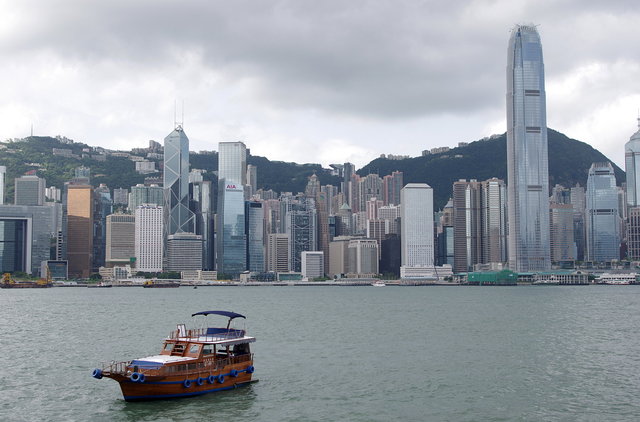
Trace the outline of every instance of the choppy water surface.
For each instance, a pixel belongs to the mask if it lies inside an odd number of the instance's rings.
[[[121,288],[102,289],[68,288],[0,291],[0,420],[153,421],[174,420],[275,421],[334,421],[449,420],[454,421],[503,420],[637,420],[640,416],[640,286],[634,286],[530,287],[237,287],[161,289]],[[89,375],[103,361],[131,359],[157,353],[165,336],[180,322],[189,323],[193,312],[213,309],[233,310],[247,315],[247,330],[259,340],[253,346],[258,383],[240,389],[187,399],[140,403],[124,403],[117,383],[108,379],[96,380]]]

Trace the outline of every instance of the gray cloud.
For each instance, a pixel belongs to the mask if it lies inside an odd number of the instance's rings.
[[[278,109],[284,112],[317,111],[330,116],[350,116],[359,120],[380,122],[454,115],[464,122],[465,116],[495,114],[494,122],[485,122],[486,127],[503,118],[507,42],[510,28],[519,21],[540,24],[548,82],[568,80],[579,68],[599,63],[638,66],[640,59],[636,44],[638,37],[635,23],[640,16],[635,1],[490,1],[447,2],[443,1],[207,1],[24,1],[6,5],[5,29],[0,31],[0,51],[4,56],[39,67],[40,73],[56,63],[30,62],[40,54],[75,68],[91,89],[109,93],[121,85],[133,85],[132,90],[151,77],[174,82],[174,91],[197,92],[207,88],[209,77],[219,82],[210,97],[220,96],[220,84],[235,92],[230,98],[254,104],[254,109]],[[568,106],[612,102],[619,96],[640,92],[638,86],[621,86],[620,79],[605,72],[604,77],[579,84],[562,103]],[[570,111],[563,111],[561,124],[572,119]],[[192,60],[185,72],[185,56]],[[131,102],[144,104],[145,97]],[[108,96],[100,98],[108,107]],[[238,86],[250,87],[240,92]]]

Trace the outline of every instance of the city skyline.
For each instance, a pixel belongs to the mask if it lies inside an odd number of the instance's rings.
[[[7,21],[0,50],[13,60],[0,73],[9,82],[0,105],[5,138],[60,134],[82,142],[114,149],[144,146],[150,138],[160,141],[178,111],[189,133],[194,150],[214,150],[216,142],[241,140],[251,144],[253,153],[274,159],[301,162],[352,162],[360,166],[383,153],[418,155],[422,149],[453,145],[506,131],[503,97],[504,34],[517,23],[530,22],[539,25],[546,41],[548,125],[596,147],[622,168],[624,157],[621,147],[633,130],[640,97],[636,81],[640,62],[633,43],[639,10],[632,1],[603,4],[572,1],[540,7],[537,3],[479,2],[440,4],[352,2],[348,4],[292,2],[267,3],[257,7],[242,3],[216,5],[203,2],[159,6],[140,1],[131,3],[49,5],[21,2],[5,6]],[[190,23],[186,27],[171,24],[177,14]],[[332,27],[332,37],[324,37],[326,27]]]

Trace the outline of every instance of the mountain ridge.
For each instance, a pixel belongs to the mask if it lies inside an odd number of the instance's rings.
[[[5,203],[9,203],[13,194],[13,178],[34,170],[39,176],[46,178],[48,186],[63,187],[64,182],[72,178],[76,167],[82,166],[91,167],[91,181],[94,186],[104,183],[110,188],[128,188],[144,181],[146,176],[160,176],[161,172],[142,176],[135,171],[135,163],[126,157],[109,155],[99,157],[107,152],[143,156],[144,149],[134,149],[128,152],[112,151],[59,137],[34,136],[0,143],[0,165],[7,166]],[[434,190],[434,209],[441,209],[451,195],[453,182],[462,179],[484,180],[494,177],[506,180],[506,133],[468,143],[440,153],[398,160],[378,157],[356,171],[361,176],[373,173],[381,177],[397,170],[403,172],[404,183],[420,182],[429,184]],[[548,128],[549,172],[550,188],[559,183],[569,188],[577,183],[586,186],[588,168],[593,162],[608,161],[613,165],[618,185],[625,179],[623,170],[592,146]],[[258,187],[279,192],[303,192],[308,177],[315,173],[322,184],[340,185],[341,178],[333,175],[319,164],[272,161],[265,157],[249,155],[246,162],[258,166]],[[218,154],[214,151],[190,152],[190,168],[205,170],[204,180],[216,181]],[[70,150],[73,158],[52,154],[53,148]],[[145,158],[156,163],[156,168],[160,170],[162,159]],[[213,183],[214,195],[218,183]]]

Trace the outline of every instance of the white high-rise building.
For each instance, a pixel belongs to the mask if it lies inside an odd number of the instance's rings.
[[[510,269],[517,272],[542,271],[551,269],[550,252],[549,206],[548,153],[544,67],[540,37],[534,25],[517,25],[511,32],[508,48],[507,79],[507,167],[508,181],[507,186],[509,235],[508,236],[508,253]]]
[[[410,276],[424,277],[434,272],[434,231],[433,208],[433,190],[429,185],[422,183],[409,183],[401,191],[401,277],[406,278]]]
[[[634,133],[625,145],[625,166],[627,190],[627,205],[630,207],[636,207],[640,206],[640,117],[638,123],[639,130]]]
[[[4,205],[5,187],[6,167],[4,166],[0,166],[0,205]]]
[[[106,217],[106,246],[105,261],[108,266],[129,264],[131,257],[135,256],[135,216],[128,214],[111,214]]]
[[[324,276],[324,252],[320,251],[303,251],[301,254],[301,272],[304,277],[312,280],[313,278],[322,277]]]
[[[145,204],[137,207],[135,211],[135,245],[136,267],[137,271],[150,272],[162,272],[163,254],[163,206]]]

